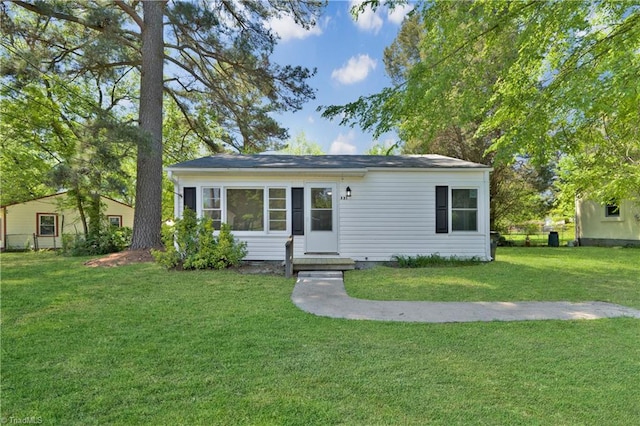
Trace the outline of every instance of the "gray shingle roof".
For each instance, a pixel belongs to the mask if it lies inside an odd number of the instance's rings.
[[[293,155],[248,155],[218,154],[172,165],[167,168],[171,170],[182,169],[354,169],[389,168],[491,168],[488,166],[439,155],[403,156],[348,155],[297,156]]]

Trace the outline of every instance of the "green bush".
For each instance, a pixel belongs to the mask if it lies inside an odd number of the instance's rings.
[[[132,229],[127,227],[118,227],[107,225],[97,234],[86,236],[82,234],[77,234],[71,235],[67,234],[63,235],[62,246],[62,251],[63,255],[78,256],[99,255],[123,251],[131,245]]]
[[[197,218],[195,212],[190,209],[186,209],[182,219],[177,219],[173,226],[164,225],[162,234],[165,251],[153,250],[151,252],[156,262],[168,269],[182,268],[187,269],[223,269],[233,266],[237,266],[247,254],[246,242],[237,241],[230,232],[230,225],[222,224],[218,237],[214,237],[213,221],[209,218]]]
[[[478,264],[482,262],[479,258],[475,257],[469,258],[460,258],[455,256],[449,257],[443,257],[437,254],[432,254],[427,256],[425,255],[409,256],[399,255],[393,256],[394,261],[397,263],[398,267],[405,268],[419,268],[430,267],[453,266],[461,266]]]

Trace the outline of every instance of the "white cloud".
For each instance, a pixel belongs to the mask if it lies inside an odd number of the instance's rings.
[[[383,20],[380,15],[380,8],[373,10],[368,6],[364,11],[358,14],[357,18],[353,18],[357,27],[361,30],[377,34],[383,25]],[[349,10],[351,11],[354,7],[358,7],[363,0],[351,0],[349,3]]]
[[[366,55],[361,54],[356,57],[353,57],[348,60],[347,64],[340,68],[332,71],[331,77],[343,84],[351,84],[359,82],[366,79],[370,71],[376,69],[377,62]]]
[[[315,122],[315,118],[311,115],[310,114],[307,118],[307,122],[310,124],[314,124]]]
[[[267,25],[280,37],[282,42],[286,42],[295,39],[303,39],[308,37],[321,35],[323,31],[319,23],[308,30],[295,23],[293,17],[286,15],[278,18],[272,18]]]
[[[333,155],[342,154],[352,155],[356,153],[357,147],[352,143],[356,137],[354,131],[350,131],[347,135],[340,133],[337,137],[332,143],[330,147],[329,154]]]
[[[406,5],[401,5],[397,6],[392,10],[388,10],[387,15],[387,19],[394,24],[399,25],[402,23],[406,15],[413,9],[413,5],[409,4],[404,4]]]

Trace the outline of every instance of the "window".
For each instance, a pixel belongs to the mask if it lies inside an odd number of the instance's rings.
[[[203,194],[202,199],[202,208],[203,216],[211,218],[213,221],[214,229],[219,230],[221,226],[221,221],[222,217],[221,212],[221,189],[216,187],[212,187],[210,188],[203,188],[202,191]]]
[[[226,221],[234,231],[264,231],[264,189],[251,188],[249,189],[226,189]]]
[[[478,191],[477,189],[451,189],[451,227],[452,231],[477,231],[477,219],[478,205],[477,201]]]
[[[620,217],[620,212],[619,205],[615,203],[609,203],[606,205],[605,212],[605,217]]]
[[[282,188],[269,188],[269,209],[268,211],[269,231],[286,231],[286,189]]]
[[[107,218],[109,222],[110,226],[115,227],[122,227],[122,216],[118,215],[108,215]]]
[[[311,231],[332,231],[333,225],[332,192],[331,186],[326,188],[311,188]]]
[[[37,213],[38,232],[38,236],[58,236],[57,227],[57,214],[47,214]]]

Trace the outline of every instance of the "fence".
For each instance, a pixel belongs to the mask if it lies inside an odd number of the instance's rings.
[[[57,249],[62,248],[62,243],[63,239],[62,236],[39,236],[35,234],[8,234],[5,236],[6,240],[3,245],[7,251],[36,250],[43,249]]]
[[[548,246],[549,234],[552,230],[558,233],[560,247],[572,243],[575,239],[575,229],[574,224],[558,224],[560,225],[546,226],[542,225],[535,227],[527,227],[526,231],[523,227],[510,227],[505,233],[501,233],[501,245],[520,246]]]

